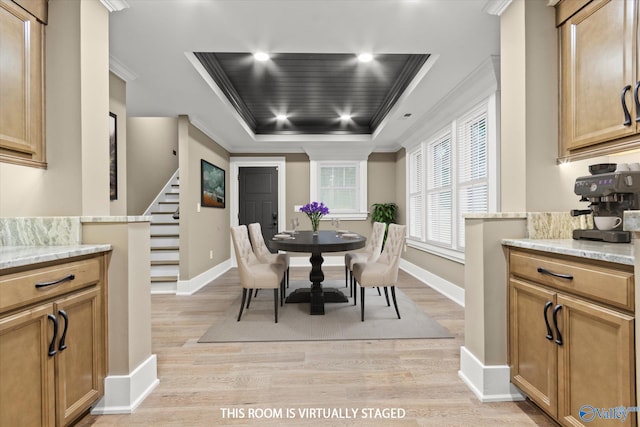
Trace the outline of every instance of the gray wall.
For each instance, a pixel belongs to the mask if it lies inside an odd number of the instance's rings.
[[[178,168],[178,118],[132,117],[127,120],[127,142],[126,151],[128,159],[127,165],[127,215],[142,215]]]
[[[180,156],[180,280],[190,280],[230,258],[230,249],[229,192],[229,153],[215,142],[190,123],[187,116],[179,116],[178,121],[178,135]],[[225,208],[202,207],[198,213],[198,208],[201,198],[201,158],[223,169],[227,172],[225,176],[226,201]],[[213,250],[213,258],[209,255]]]

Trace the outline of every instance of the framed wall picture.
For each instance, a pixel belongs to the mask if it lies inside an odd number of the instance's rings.
[[[225,208],[225,171],[222,169],[202,159],[201,160],[201,206],[204,207]]]
[[[117,116],[113,113],[109,112],[109,133],[110,155],[110,200],[117,200],[118,193],[117,184]]]

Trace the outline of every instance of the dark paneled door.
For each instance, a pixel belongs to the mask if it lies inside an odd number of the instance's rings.
[[[260,222],[262,231],[265,241],[269,240],[277,233],[278,227],[278,171],[276,167],[239,167],[239,225],[248,224],[256,222]]]

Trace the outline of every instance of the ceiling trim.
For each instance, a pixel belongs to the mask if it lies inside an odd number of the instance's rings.
[[[488,0],[486,4],[482,10],[489,14],[500,16],[507,8],[512,2],[512,0]]]
[[[385,88],[384,97],[370,117],[354,128],[346,129],[331,128],[327,130],[321,129],[314,123],[307,123],[299,120],[292,129],[265,129],[263,125],[263,118],[254,116],[254,113],[227,74],[225,66],[221,59],[216,57],[216,52],[193,52],[186,55],[201,75],[220,98],[224,99],[229,106],[233,107],[236,117],[252,138],[256,141],[264,135],[292,136],[296,138],[311,135],[335,136],[339,139],[345,135],[370,135],[374,134],[393,109],[408,87],[415,87],[414,81],[425,63],[429,58],[431,54],[403,54],[406,58],[398,68],[397,75],[389,88]],[[282,55],[296,55],[294,54],[278,54]]]
[[[126,0],[100,0],[100,1],[103,5],[109,12],[113,12],[120,11],[125,9],[130,8],[130,6]]]
[[[117,76],[126,82],[130,82],[137,79],[138,75],[125,66],[124,64],[113,56],[109,54],[109,70]]]
[[[440,54],[430,54],[420,70],[416,74],[408,86],[404,91],[393,107],[392,111],[387,114],[382,122],[372,134],[372,139],[376,139],[385,126],[392,120],[394,114],[398,114],[399,106],[403,104],[405,99],[410,96],[422,80],[424,79],[440,56]],[[394,144],[395,148],[399,149],[401,145]],[[406,110],[401,113],[403,114],[408,112],[412,114],[412,111],[406,111]]]
[[[230,146],[224,142],[221,138],[219,138],[204,125],[204,123],[196,118],[188,117],[191,124],[197,128],[217,144],[229,152],[232,151]]]
[[[204,55],[200,52],[193,52],[193,54],[203,65],[205,70],[211,74],[215,83],[219,86],[221,90],[227,97],[233,107],[252,130],[254,134],[257,127],[257,122],[229,79],[218,60],[212,55]]]
[[[326,142],[319,145],[309,145],[304,148],[304,150],[308,155],[310,160],[367,160],[372,150],[371,144],[361,145],[350,145],[346,146],[340,143],[334,143]]]
[[[372,135],[376,130],[376,129],[394,106],[404,91],[416,77],[420,69],[431,55],[413,55],[410,56],[397,79],[378,109],[373,115],[369,125]]]
[[[406,131],[400,144],[408,150],[439,132],[461,113],[468,110],[499,90],[500,80],[500,56],[492,55],[486,59],[469,75],[446,95],[431,109],[422,116],[415,125]]]
[[[203,65],[196,57],[194,53],[190,52],[184,52],[187,59],[196,70],[196,71],[204,80],[209,87],[214,93],[227,107],[236,120],[251,139],[256,141],[256,137],[247,124],[238,113],[238,112],[232,105],[230,101],[220,89],[216,83],[212,78]]]

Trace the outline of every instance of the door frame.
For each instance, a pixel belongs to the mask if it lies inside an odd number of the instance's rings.
[[[239,202],[239,168],[244,167],[276,167],[278,172],[278,230],[283,230],[287,224],[286,205],[286,161],[285,157],[230,157],[230,190],[229,194],[230,218],[230,226],[238,226]],[[234,253],[232,249],[231,254],[235,260]]]

